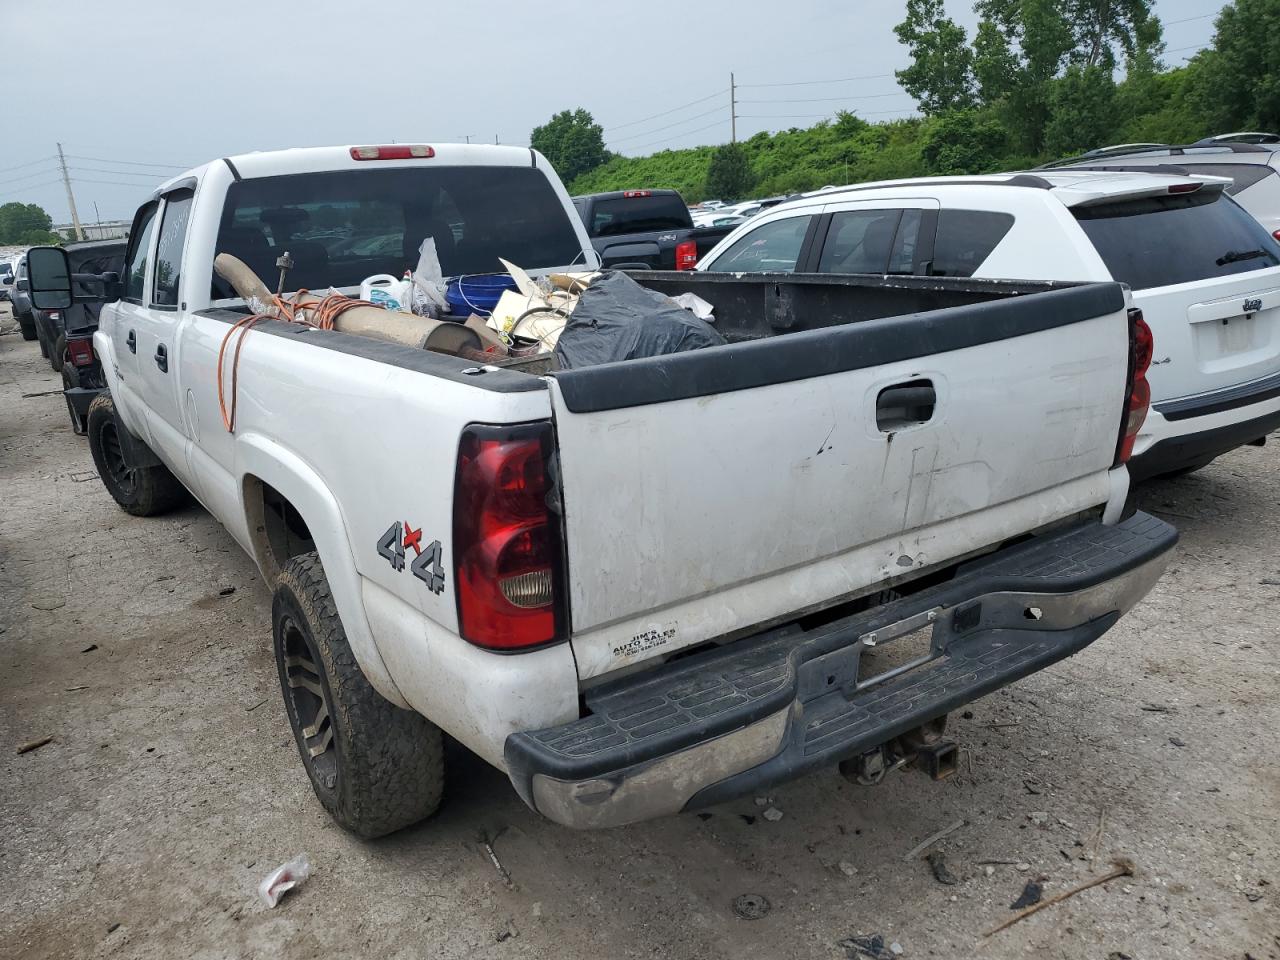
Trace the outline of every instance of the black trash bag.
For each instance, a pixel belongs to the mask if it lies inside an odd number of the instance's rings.
[[[557,343],[555,354],[561,369],[571,369],[612,362],[672,354],[724,344],[725,340],[710,324],[672,302],[667,296],[643,287],[625,273],[610,271],[602,274],[584,290]]]

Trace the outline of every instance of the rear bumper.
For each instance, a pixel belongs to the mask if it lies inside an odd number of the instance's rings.
[[[1261,439],[1280,427],[1280,374],[1264,379],[1198,396],[1153,404],[1128,467],[1133,482],[1205,464],[1239,446]]]
[[[892,603],[808,631],[785,627],[621,680],[586,694],[591,715],[557,727],[513,734],[506,740],[505,761],[514,786],[531,807],[556,822],[579,828],[616,826],[725,801],[861,754],[962,705],[1073,654],[1099,637],[1152,588],[1166,567],[1178,535],[1171,526],[1141,512],[1113,527],[1092,523],[1031,540],[964,566],[953,580]],[[884,645],[932,624],[931,660],[875,679],[859,679],[860,654],[871,645]]]

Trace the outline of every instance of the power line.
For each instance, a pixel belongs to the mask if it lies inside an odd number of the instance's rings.
[[[644,118],[614,125],[604,130],[605,133],[625,127],[632,126],[663,117],[714,98],[722,96],[729,90],[723,89],[714,93],[669,110]]]
[[[723,112],[723,106],[717,106],[709,110],[672,123],[621,138],[610,138],[610,143],[618,143],[633,139],[649,136],[670,128],[700,119],[715,113]]]
[[[817,85],[876,79],[888,79],[895,78],[895,73],[870,75],[822,80],[817,80],[771,83],[739,84],[738,86],[743,88],[776,87],[784,87],[808,85]]]
[[[1,181],[0,184],[12,183],[47,175],[49,171],[47,170],[42,170],[27,174]]]
[[[1199,50],[1207,48],[1207,43],[1199,43],[1170,50],[1166,50],[1165,53],[1176,53],[1188,50]]]
[[[758,100],[743,100],[739,103],[763,104],[768,103],[805,103],[828,102],[847,102],[853,100],[876,99],[899,96],[909,96],[905,91],[894,91],[896,92],[865,95],[817,98],[785,98]]]
[[[159,173],[123,171],[106,168],[84,167],[71,167],[73,173],[82,172],[107,173],[107,174],[139,177],[144,178],[151,182],[159,182],[164,178],[165,174]]]
[[[152,167],[180,170],[185,170],[199,165],[195,164],[170,164],[108,159],[109,158],[90,157],[67,154],[68,159],[82,160],[117,165]]]
[[[56,185],[62,183],[61,178],[56,179],[36,184],[32,184],[15,188],[0,188],[0,195],[24,192]]]
[[[75,183],[88,183],[114,185],[131,187],[138,190],[145,190],[149,189],[147,184],[132,182],[110,181],[77,177],[73,179]]]
[[[1168,21],[1162,21],[1162,25],[1167,26],[1206,19],[1218,16],[1218,12],[1205,14],[1191,17],[1187,17]]]
[[[832,117],[832,112],[815,114],[763,115],[740,115],[739,119],[804,119]],[[899,109],[882,111],[862,112],[855,114],[855,116],[874,116],[894,114],[902,114],[903,110]]]
[[[40,159],[4,168],[0,168],[0,173],[7,172],[32,166],[52,160],[56,160],[56,156],[49,156]]]
[[[662,144],[670,143],[672,139],[677,139],[696,134],[713,128],[719,126],[728,121],[729,117],[725,117],[708,125],[678,134],[673,137],[664,138],[660,140],[645,144],[629,148],[636,151],[643,150]]]

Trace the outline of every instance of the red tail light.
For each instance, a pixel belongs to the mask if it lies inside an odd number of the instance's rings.
[[[1274,230],[1272,235],[1275,240],[1280,241],[1280,229]]]
[[[66,348],[72,364],[78,367],[90,366],[95,362],[95,358],[91,339],[85,338],[71,339],[66,342]]]
[[[675,257],[677,270],[692,270],[696,265],[698,258],[696,240],[686,240],[679,243],[676,248]]]
[[[396,160],[426,158],[431,158],[435,156],[435,150],[429,145],[412,145],[400,144],[398,145],[364,146],[351,147],[349,151],[351,158],[358,161],[379,160]]]
[[[1131,456],[1136,439],[1147,415],[1151,397],[1150,387],[1146,377],[1153,355],[1153,336],[1139,309],[1131,309],[1129,313],[1130,325],[1130,371],[1124,422],[1117,452],[1116,465],[1127,463]]]
[[[559,640],[565,636],[565,565],[558,510],[552,509],[558,493],[547,469],[553,451],[551,424],[543,422],[513,426],[470,425],[460,440],[454,495],[454,551],[458,614],[461,636],[475,645],[496,650],[522,650]]]
[[[627,190],[623,192],[624,198],[646,198],[652,196],[652,192],[649,190]]]

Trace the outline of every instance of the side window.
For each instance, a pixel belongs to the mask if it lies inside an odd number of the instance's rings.
[[[125,286],[124,299],[138,303],[142,303],[150,242],[157,208],[153,203],[137,219],[137,225],[133,233],[134,238],[126,260],[125,271]]]
[[[877,209],[833,213],[817,272],[837,274],[882,274],[887,273],[891,250],[903,211],[899,209]]]
[[[910,275],[915,272],[921,223],[923,218],[923,211],[919,209],[907,209],[903,212],[889,260],[888,273]]]
[[[1192,174],[1203,174],[1230,178],[1233,183],[1224,190],[1229,195],[1236,195],[1264,179],[1277,173],[1272,167],[1260,164],[1195,164],[1186,166]]]
[[[712,272],[794,272],[812,216],[797,216],[764,224],[744,235],[705,269]]]
[[[935,276],[968,278],[972,276],[1011,229],[1015,221],[1013,216],[1005,213],[942,209],[939,214],[931,275]]]
[[[170,307],[177,307],[182,253],[193,199],[193,190],[180,190],[166,195],[157,248],[154,287],[152,305]]]

